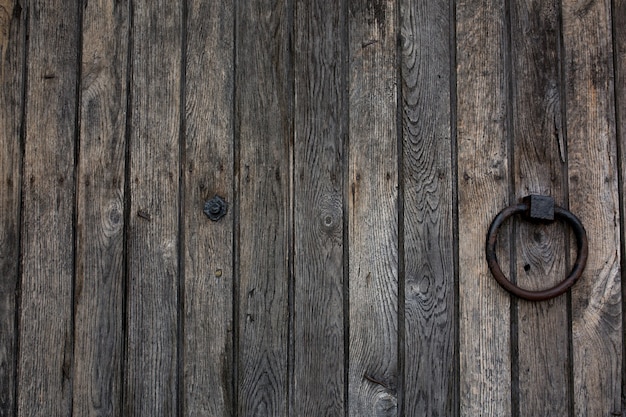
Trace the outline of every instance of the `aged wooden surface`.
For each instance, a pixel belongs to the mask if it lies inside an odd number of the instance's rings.
[[[184,307],[183,336],[184,362],[181,376],[184,405],[183,416],[232,415],[233,399],[233,308],[233,206],[234,202],[233,131],[234,125],[232,96],[234,85],[234,56],[233,52],[234,32],[234,8],[231,2],[212,3],[200,1],[189,1],[187,15],[186,81],[185,92],[185,150],[181,173],[184,179],[183,215],[184,233],[182,242],[184,254]],[[203,211],[204,204],[216,195],[220,196],[229,205],[227,215],[218,222],[211,222]]]
[[[294,61],[294,146],[293,163],[294,221],[293,376],[292,415],[344,416],[344,338],[343,290],[344,274],[343,167],[345,127],[345,76],[342,70],[342,57],[344,53],[343,14],[344,2],[305,1],[296,1],[294,13],[295,50]]]
[[[396,67],[395,5],[393,1],[379,0],[366,3],[352,0],[349,4],[349,140],[348,159],[349,163],[348,226],[349,260],[349,316],[350,322],[348,394],[348,415],[396,416],[399,373],[397,332],[398,326],[398,220],[397,203],[398,193],[396,109],[397,104]]]
[[[16,3],[12,0],[0,1],[0,47],[2,51],[0,65],[0,147],[1,151],[0,156],[0,382],[0,416],[4,417],[12,415],[15,407],[15,380],[17,343],[16,322],[16,303],[18,295],[19,271],[19,257],[22,150],[21,144],[22,108],[24,101],[24,49],[25,35],[24,16],[19,9],[14,9]]]
[[[336,2],[286,0],[149,2],[145,0],[57,2],[0,0],[0,226],[0,416],[545,416],[611,416],[624,414],[623,292],[620,267],[624,253],[624,168],[626,88],[626,6],[624,1],[528,0],[343,0]],[[483,256],[486,229],[497,212],[529,193],[549,194],[581,218],[589,235],[590,255],[586,273],[570,292],[549,302],[531,303],[509,296],[490,275]],[[527,289],[544,288],[563,278],[574,260],[574,238],[562,224],[529,225],[516,218],[504,224],[498,238],[498,258],[508,277]],[[213,223],[203,212],[204,203],[217,194],[228,203],[227,215]]]
[[[125,140],[127,87],[128,2],[107,2],[90,2],[83,12],[83,36],[81,72],[80,133],[77,191],[75,319],[75,362],[73,400],[73,414],[87,416],[115,416],[121,411],[122,373],[124,290],[124,194],[126,141]]]
[[[626,1],[622,0],[614,0],[612,4],[613,30],[613,52],[614,56],[616,101],[615,105],[616,117],[616,129],[618,158],[617,163],[619,171],[620,217],[620,240],[621,246],[620,250],[621,272],[623,270],[626,257],[625,236],[626,232],[625,219],[626,196],[624,192],[624,181],[626,177],[626,165],[624,161],[624,153],[626,149],[626,32]],[[626,341],[622,337],[622,396],[621,411],[626,410],[626,362],[623,357],[626,352]],[[624,317],[625,299],[626,290],[622,284],[622,331],[623,333],[626,321]]]
[[[289,282],[291,278],[291,206],[291,168],[293,116],[291,112],[293,83],[289,51],[290,17],[289,3],[285,1],[254,0],[250,2],[238,4],[237,26],[236,93],[238,163],[238,207],[237,220],[239,299],[238,346],[238,416],[282,416],[288,414],[288,368],[290,361],[288,349],[290,304],[289,299]]]
[[[566,108],[569,190],[570,208],[586,226],[590,244],[590,255],[586,270],[578,285],[572,289],[572,325],[574,412],[575,416],[595,416],[621,412],[621,389],[623,332],[621,306],[619,204],[614,102],[613,63],[610,2],[600,1],[583,5],[575,1],[563,1],[564,69],[566,81]]]
[[[558,205],[567,207],[565,137],[562,115],[562,82],[559,67],[560,43],[559,5],[557,1],[531,1],[511,1],[509,51],[511,70],[511,105],[509,109],[512,129],[509,135],[512,145],[509,150],[513,158],[513,196],[518,199],[530,194],[552,195]],[[522,416],[567,416],[571,397],[568,373],[570,364],[568,334],[567,296],[544,303],[534,303],[513,299],[512,335],[513,341],[513,385],[513,413]],[[553,286],[566,277],[569,271],[563,224],[535,225],[520,221],[518,216],[512,223],[515,229],[515,256],[511,276],[521,287],[533,290],[545,289]]]
[[[451,48],[450,41],[452,26],[450,1],[428,2],[412,0],[401,2],[402,91],[403,149],[402,165],[404,204],[403,208],[405,297],[404,356],[404,415],[452,416],[458,411],[458,395],[455,387],[458,375],[456,316],[455,247],[453,214],[454,210],[451,97]]]
[[[127,215],[127,324],[125,370],[124,413],[128,415],[176,416],[180,405],[177,391],[180,383],[178,360],[178,323],[180,314],[179,285],[179,215],[179,172],[181,99],[181,7],[172,2],[133,1],[131,53],[132,83],[130,94],[129,157],[127,196],[129,207]]]
[[[20,62],[20,60],[16,61],[15,58],[22,55],[18,54],[24,50],[22,45],[19,45],[20,36],[15,37],[19,32],[12,31],[12,27],[18,29],[24,26],[19,24],[19,18],[21,14],[21,6],[14,0],[2,0],[0,3],[0,81],[4,82],[5,64],[8,56],[11,62]],[[16,41],[20,48],[15,49]],[[13,55],[8,53],[10,48]],[[15,67],[11,69],[15,72]],[[14,80],[14,78],[9,78],[9,80]],[[16,13],[14,17],[14,9]],[[12,76],[16,76],[13,72]],[[18,87],[22,84],[18,83]]]
[[[73,336],[74,214],[75,210],[74,175],[76,140],[76,104],[78,63],[78,9],[76,4],[52,0],[43,4],[34,1],[28,3],[27,80],[25,115],[23,205],[21,240],[21,295],[19,317],[19,347],[17,394],[17,416],[32,416],[69,415],[72,406]]]
[[[458,177],[459,243],[459,300],[460,416],[484,416],[503,417],[511,415],[510,311],[509,296],[498,287],[488,270],[484,258],[484,242],[486,231],[493,217],[508,204],[508,176],[511,168],[507,157],[506,93],[507,85],[504,69],[504,53],[505,15],[502,2],[492,0],[476,1],[457,1],[456,9],[457,106]],[[508,271],[508,255],[505,249],[499,259],[504,271]],[[506,249],[506,230],[501,230],[500,239]]]

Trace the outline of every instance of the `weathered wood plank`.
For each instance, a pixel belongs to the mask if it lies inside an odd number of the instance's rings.
[[[508,204],[508,180],[509,170],[506,140],[506,79],[504,71],[504,14],[502,2],[490,0],[459,0],[456,10],[457,26],[457,105],[459,245],[460,383],[460,416],[511,416],[511,388],[509,306],[509,296],[497,284],[489,272],[484,257],[484,240],[489,225],[495,215]],[[498,238],[504,250],[500,262],[504,271],[508,270],[507,232],[503,229]]]
[[[612,4],[612,16],[614,44],[615,66],[616,112],[616,131],[619,151],[617,164],[619,171],[621,187],[621,197],[620,201],[621,205],[621,228],[620,226],[621,249],[620,254],[622,267],[626,258],[626,241],[624,232],[626,231],[626,217],[624,214],[626,210],[626,195],[624,191],[626,180],[626,160],[624,154],[626,151],[626,111],[626,0],[614,0]],[[626,346],[624,336],[622,342],[622,399],[621,410],[622,414],[626,413],[626,364],[624,360],[626,353]],[[624,314],[626,303],[624,296],[626,293],[626,288],[622,279],[622,327],[626,321]]]
[[[27,4],[29,34],[28,38],[27,101],[26,105],[22,232],[22,268],[19,353],[18,416],[67,416],[71,415],[72,389],[72,359],[73,353],[72,304],[74,261],[74,235],[73,231],[76,101],[79,25],[77,2],[51,1],[44,2],[32,1]]]
[[[17,336],[16,331],[16,296],[19,279],[19,251],[22,153],[21,148],[21,125],[23,121],[23,107],[24,97],[23,90],[25,23],[21,9],[15,0],[0,0],[0,150],[0,236],[0,382],[0,417],[13,416],[15,405],[15,381]]]
[[[233,1],[209,2],[192,0],[188,2],[187,29],[186,102],[186,136],[184,168],[183,172],[185,188],[184,215],[184,374],[185,400],[183,416],[230,416],[234,414],[232,409],[233,357],[233,214],[233,126],[234,40],[234,5]],[[216,195],[221,197],[229,204],[228,215],[213,223],[203,212],[204,203]]]
[[[375,416],[397,416],[398,362],[397,332],[398,328],[398,214],[397,210],[398,162],[396,115],[397,99],[396,41],[397,37],[395,2],[390,0],[367,1],[349,1],[349,78],[349,187],[348,207],[350,319],[348,407],[350,415]]]
[[[73,393],[73,414],[84,416],[114,416],[120,414],[122,382],[124,264],[124,196],[126,103],[127,99],[126,82],[129,2],[87,2],[83,12],[83,31],[80,118],[80,148],[77,189],[77,226],[75,320],[75,383]]]
[[[295,40],[294,167],[294,234],[295,238],[294,261],[295,278],[294,301],[294,370],[293,415],[344,416],[344,410],[343,249],[343,180],[342,157],[344,127],[342,99],[344,94],[343,65],[343,2],[307,1],[296,1],[294,25]]]
[[[127,247],[128,267],[127,356],[124,408],[126,414],[136,416],[176,416],[178,407],[177,336],[179,275],[178,270],[179,242],[179,152],[181,68],[181,36],[182,30],[181,7],[177,2],[140,0],[133,2],[132,68],[130,142],[130,196],[130,210]]]
[[[430,1],[402,0],[401,6],[403,155],[404,201],[405,329],[405,361],[404,366],[405,414],[409,416],[452,416],[458,411],[457,360],[455,352],[456,334],[455,282],[453,218],[453,180],[451,150],[450,42],[451,24],[450,1]]]
[[[564,138],[562,122],[559,38],[560,3],[556,0],[523,0],[511,2],[511,51],[513,140],[515,197],[520,198],[529,194],[552,195],[558,205],[566,205]],[[567,296],[562,296],[549,302],[533,303],[517,300],[515,304],[517,318],[518,362],[519,416],[567,416],[570,400],[568,370],[569,372]],[[520,287],[532,290],[546,289],[555,285],[566,277],[568,270],[564,228],[559,224],[546,226],[532,225],[527,222],[516,222],[515,246],[516,250],[515,276]]]
[[[564,57],[566,84],[567,136],[570,210],[579,217],[587,229],[590,251],[585,274],[572,290],[574,393],[574,415],[583,417],[605,415],[621,411],[622,336],[620,269],[619,201],[617,181],[612,43],[610,1],[584,2],[565,0],[563,4]]]
[[[286,416],[288,411],[288,296],[290,273],[289,269],[291,208],[290,195],[291,180],[290,163],[292,140],[292,88],[289,44],[288,1],[254,0],[238,5],[236,76],[237,136],[236,140],[239,146],[239,216],[239,290],[238,415],[243,416]]]

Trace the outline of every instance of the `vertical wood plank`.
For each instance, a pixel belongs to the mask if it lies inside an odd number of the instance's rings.
[[[564,182],[565,162],[561,103],[560,60],[560,6],[559,1],[520,0],[511,2],[511,46],[513,143],[515,196],[519,198],[529,194],[552,195],[557,205],[567,205]],[[548,302],[533,303],[517,300],[518,358],[519,416],[567,416],[570,402],[567,297],[562,296]],[[569,272],[566,261],[565,234],[562,225],[556,224],[546,226],[532,225],[527,222],[517,222],[515,238],[516,257],[515,274],[519,286],[531,290],[547,289],[563,280]]]
[[[405,317],[405,401],[404,408],[406,416],[451,416],[457,412],[456,359],[456,327],[454,251],[454,241],[452,212],[453,208],[451,145],[450,56],[450,1],[429,1],[403,0],[401,4],[403,153],[404,199]]]
[[[397,104],[396,13],[395,2],[390,0],[349,1],[350,38],[349,85],[349,172],[350,190],[348,206],[350,319],[348,402],[350,415],[375,416],[397,416],[398,363],[397,351],[398,311],[398,222],[397,201],[398,169],[396,111]]]
[[[20,221],[22,151],[21,144],[21,127],[23,120],[23,104],[24,100],[23,87],[25,26],[21,8],[15,0],[1,0],[0,5],[0,147],[0,231],[0,382],[0,417],[13,416],[15,405],[15,383],[17,334],[16,333],[16,297],[19,279]]]
[[[615,67],[616,113],[616,129],[618,148],[618,164],[620,184],[620,202],[621,206],[620,215],[621,263],[622,269],[626,258],[626,240],[625,236],[626,226],[626,196],[624,192],[624,187],[626,179],[626,161],[624,155],[626,148],[626,34],[626,0],[612,0],[612,20]],[[626,349],[624,333],[622,333],[622,401],[621,410],[622,414],[626,412],[626,364],[624,360]],[[625,326],[626,320],[624,313],[626,289],[622,281],[622,326]]]
[[[75,384],[73,392],[74,414],[84,416],[112,416],[120,414],[122,383],[124,261],[124,196],[126,112],[127,91],[126,80],[129,7],[128,2],[101,1],[87,3],[83,11],[83,33],[81,82],[79,178],[77,184],[78,188],[75,317]]]
[[[17,416],[69,416],[71,412],[73,336],[72,321],[72,302],[74,263],[73,255],[74,237],[73,233],[76,95],[78,56],[79,21],[77,3],[51,0],[46,2],[30,1],[27,5],[29,33],[28,40],[27,100],[26,111],[22,231],[22,266],[18,400]]]
[[[342,158],[344,115],[342,103],[344,88],[342,57],[343,2],[297,1],[295,9],[295,84],[294,205],[295,238],[294,261],[295,278],[294,303],[294,372],[293,415],[344,416],[343,246],[343,181]]]
[[[497,284],[489,272],[484,257],[484,240],[489,225],[494,216],[508,204],[508,178],[509,172],[506,141],[506,81],[504,71],[504,14],[502,2],[493,0],[459,0],[456,7],[457,69],[457,99],[459,239],[460,389],[460,412],[462,416],[511,416],[511,388],[509,306],[509,296]],[[506,252],[507,233],[502,229],[499,239]],[[504,271],[508,263],[508,257],[503,256],[499,259]]]
[[[125,396],[125,413],[135,416],[173,416],[177,414],[178,402],[177,394],[178,376],[177,372],[178,268],[179,244],[179,152],[181,68],[181,41],[182,23],[180,6],[177,2],[137,0],[133,2],[133,19],[131,108],[132,114],[130,129],[130,210],[128,229],[128,277],[127,360]]]
[[[585,273],[572,291],[573,364],[574,368],[574,415],[579,416],[599,416],[621,411],[622,332],[620,265],[619,204],[617,178],[612,43],[610,1],[584,2],[563,0],[563,14],[566,90],[568,163],[570,208],[581,220],[587,229],[590,251]]]
[[[237,140],[239,147],[239,280],[239,367],[238,410],[240,416],[287,416],[288,369],[288,295],[291,205],[290,201],[291,171],[290,161],[292,141],[292,87],[289,51],[289,1],[252,0],[238,5],[236,76]]]
[[[184,416],[232,416],[233,345],[233,222],[232,205],[238,203],[233,201],[233,125],[234,39],[234,1],[208,2],[192,0],[188,2],[187,35],[186,95],[186,138],[184,168],[184,263],[185,267],[184,290]],[[227,216],[213,223],[203,212],[204,203],[216,195],[220,196],[229,204]]]

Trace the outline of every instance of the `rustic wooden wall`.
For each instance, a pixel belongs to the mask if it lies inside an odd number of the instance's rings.
[[[490,416],[617,416],[626,414],[622,259],[626,259],[624,180],[626,176],[626,0],[309,0],[185,1],[112,0],[68,1],[0,0],[0,416]],[[548,194],[579,217],[587,228],[590,250],[586,273],[570,292],[547,302],[529,302],[509,296],[491,277],[484,259],[484,240],[488,225],[498,211],[530,193]],[[531,290],[549,287],[565,276],[575,257],[573,236],[563,224],[530,225],[517,220],[506,223],[499,237],[499,260],[510,279]],[[217,194],[229,204],[226,216],[214,223],[202,212],[205,202]]]

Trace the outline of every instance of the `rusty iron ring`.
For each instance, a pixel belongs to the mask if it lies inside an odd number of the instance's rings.
[[[568,290],[581,276],[586,264],[588,255],[588,242],[585,230],[579,219],[569,211],[558,206],[554,206],[554,217],[563,220],[571,226],[574,232],[577,242],[577,258],[571,271],[565,279],[553,287],[545,290],[533,291],[527,290],[519,287],[508,280],[502,271],[498,263],[495,249],[496,245],[498,230],[502,223],[510,217],[517,214],[527,214],[529,210],[529,204],[525,202],[504,209],[495,217],[488,231],[486,243],[486,259],[490,270],[495,279],[504,289],[518,297],[531,301],[541,301],[550,299],[559,296]]]

